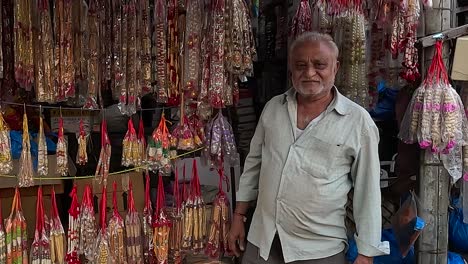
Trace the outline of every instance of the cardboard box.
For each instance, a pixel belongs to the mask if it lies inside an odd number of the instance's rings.
[[[464,81],[468,81],[468,62],[467,57],[468,59],[468,36],[463,36],[465,37],[459,37],[457,40],[454,56],[451,77],[453,80]]]

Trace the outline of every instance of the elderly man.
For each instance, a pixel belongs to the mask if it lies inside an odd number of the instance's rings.
[[[372,263],[372,257],[389,253],[388,242],[381,242],[381,214],[380,171],[378,151],[379,131],[367,111],[339,93],[334,84],[339,65],[338,60],[338,48],[330,36],[310,31],[298,37],[291,45],[289,53],[289,65],[293,87],[284,94],[275,97],[266,104],[253,137],[237,193],[237,202],[229,235],[229,247],[238,257],[244,251],[243,264],[273,263],[344,264],[347,235],[345,224],[345,207],[350,189],[354,187],[353,206],[357,232],[355,236],[359,254],[356,264]],[[246,246],[244,224],[249,202],[258,200]]]

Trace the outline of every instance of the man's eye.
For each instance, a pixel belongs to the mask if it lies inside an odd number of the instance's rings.
[[[327,65],[324,63],[317,63],[315,64],[316,68],[322,69],[326,67]]]
[[[295,66],[299,69],[305,69],[306,67],[306,65],[304,64],[299,64]]]

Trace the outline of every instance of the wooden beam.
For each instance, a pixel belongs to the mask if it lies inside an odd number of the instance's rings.
[[[453,28],[428,36],[420,38],[417,42],[420,46],[424,48],[429,47],[434,45],[439,38],[446,40],[457,38],[468,34],[468,24],[459,27]]]

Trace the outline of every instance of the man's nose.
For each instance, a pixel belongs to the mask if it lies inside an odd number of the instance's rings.
[[[308,66],[306,70],[306,75],[307,77],[311,77],[315,75],[316,73],[316,71],[314,67],[312,66]]]

